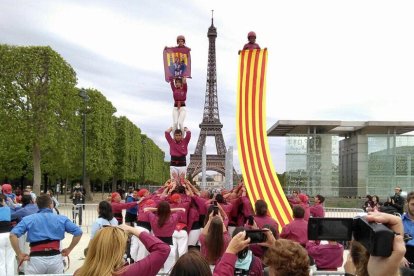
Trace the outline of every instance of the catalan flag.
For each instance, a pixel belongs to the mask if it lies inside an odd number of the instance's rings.
[[[249,195],[249,198],[253,206],[257,199],[261,199],[267,202],[270,215],[278,222],[280,227],[282,227],[292,221],[291,209],[275,172],[270,154],[267,138],[266,127],[266,80],[267,58],[267,49],[258,50],[258,49],[241,51],[239,59],[238,93],[237,100],[237,134],[239,158],[243,174],[244,182]]]

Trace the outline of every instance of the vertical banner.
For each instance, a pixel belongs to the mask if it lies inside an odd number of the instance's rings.
[[[191,58],[190,53],[191,49],[187,47],[166,47],[163,52],[164,67],[165,75],[165,80],[168,82],[174,78],[183,78],[181,77],[191,78]]]
[[[238,93],[237,98],[237,134],[239,157],[244,181],[252,206],[259,198],[267,202],[270,216],[279,222],[279,227],[282,227],[292,221],[291,209],[283,190],[276,175],[270,154],[267,137],[266,128],[266,80],[267,58],[267,49],[260,50],[257,49],[253,50],[244,50],[240,52],[239,61]]]

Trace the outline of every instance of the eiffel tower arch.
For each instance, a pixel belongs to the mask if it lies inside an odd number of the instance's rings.
[[[209,40],[208,61],[205,100],[202,122],[200,124],[200,133],[194,154],[190,154],[190,162],[187,168],[187,174],[190,179],[192,179],[202,171],[202,150],[208,136],[214,137],[216,148],[216,154],[207,154],[206,170],[218,172],[224,176],[225,174],[225,162],[226,148],[222,132],[223,125],[220,121],[218,104],[217,89],[216,62],[216,56],[215,43],[217,36],[217,31],[211,18],[211,26],[209,27],[207,35]],[[238,178],[233,167],[233,179]]]

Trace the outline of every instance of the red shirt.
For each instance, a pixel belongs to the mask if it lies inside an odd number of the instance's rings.
[[[336,244],[317,244],[314,242],[309,241],[306,245],[307,250],[309,255],[315,260],[316,265],[318,269],[331,269],[336,270],[337,268],[342,266],[343,262],[343,255],[344,249],[342,245],[338,243]]]
[[[128,276],[139,275],[152,276],[157,274],[164,264],[170,252],[170,246],[157,238],[145,232],[141,232],[139,236],[139,240],[144,244],[145,248],[149,251],[149,255],[143,259],[128,266],[126,271],[120,275],[124,276]]]
[[[113,202],[111,203],[112,211],[114,214],[118,213],[122,213],[122,210],[137,206],[137,202],[122,203],[120,202]]]
[[[252,43],[248,42],[250,43],[245,44],[243,48],[243,50],[247,50],[260,49],[260,46],[256,43]]]
[[[279,237],[279,226],[277,222],[272,217],[268,216],[259,216],[255,215],[254,217],[254,221],[255,221],[257,225],[260,229],[264,227],[264,225],[269,225],[273,227],[276,231],[276,237],[274,238],[278,239]]]
[[[323,217],[321,218],[325,217],[325,212],[322,204],[316,204],[310,207],[310,213],[312,216],[313,217]]]
[[[229,253],[224,253],[222,257],[218,263],[216,265],[213,272],[213,276],[234,276],[234,272],[235,264],[237,260],[237,255]]]
[[[230,203],[219,203],[223,210],[226,214],[228,218],[230,218],[232,209],[232,204]]]
[[[199,216],[199,211],[194,207],[190,207],[190,208],[188,212],[187,231],[190,232],[194,223],[199,221],[200,215]]]
[[[180,211],[171,214],[169,218],[162,227],[158,227],[158,216],[151,212],[149,214],[151,228],[154,234],[154,236],[161,237],[172,237],[173,233],[176,228],[176,225],[184,212]]]
[[[308,223],[306,220],[302,219],[294,218],[294,220],[290,223],[284,226],[280,235],[280,239],[281,238],[292,240],[297,242],[304,246],[308,241],[308,236],[307,231],[308,227]]]
[[[190,131],[186,131],[185,137],[178,143],[171,137],[170,133],[166,131],[165,133],[165,137],[169,145],[170,149],[170,155],[175,157],[179,157],[186,156],[188,153],[188,144],[191,138],[191,133]]]
[[[182,104],[180,105],[185,104],[187,91],[187,83],[183,83],[183,84],[182,88],[178,88],[174,85],[173,81],[170,81],[172,92],[173,90],[173,96],[175,103],[179,102]]]

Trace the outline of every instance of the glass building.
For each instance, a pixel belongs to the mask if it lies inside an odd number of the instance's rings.
[[[268,136],[286,136],[286,182],[284,188],[287,193],[294,189],[298,189],[311,195],[322,194],[328,196],[364,196],[368,194],[376,194],[383,198],[392,194],[395,186],[399,186],[406,191],[414,191],[414,135],[406,135],[414,130],[414,122],[395,122],[373,121],[364,122],[346,121],[279,121],[268,130]]]

